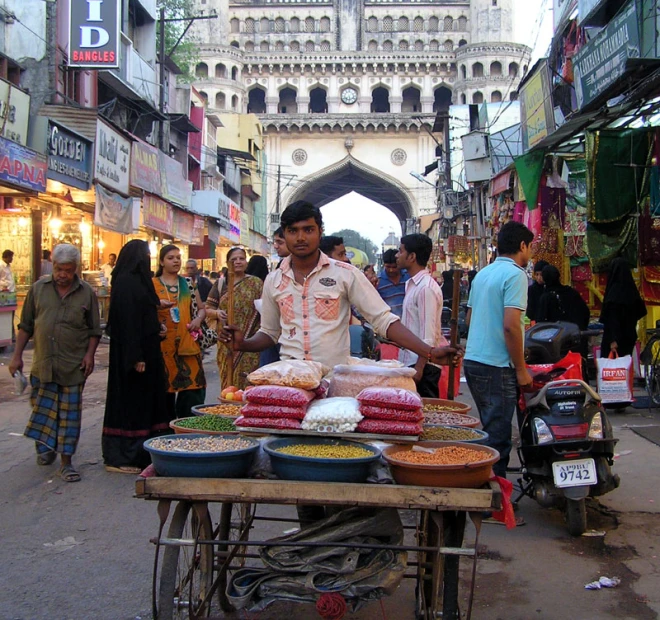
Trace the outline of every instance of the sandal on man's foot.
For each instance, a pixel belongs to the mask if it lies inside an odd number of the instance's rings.
[[[137,475],[142,472],[142,468],[130,466],[119,466],[119,467],[108,465],[104,465],[106,471],[111,472],[117,473]]]
[[[59,472],[59,476],[66,482],[73,482],[80,481],[81,477],[79,473],[75,470],[71,464],[62,466]]]
[[[38,453],[37,456],[37,464],[40,466],[47,466],[52,464],[56,460],[57,454],[56,452],[51,450],[46,452]]]

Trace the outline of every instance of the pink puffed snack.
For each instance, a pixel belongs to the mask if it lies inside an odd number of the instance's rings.
[[[364,389],[358,394],[357,399],[362,405],[381,407],[404,410],[414,410],[422,408],[422,401],[418,394],[402,388],[374,387],[369,387]]]
[[[305,416],[308,407],[289,407],[278,405],[262,405],[253,403],[249,403],[241,408],[241,414],[247,418],[289,418],[298,420],[302,420]]]
[[[393,409],[384,407],[365,405],[360,405],[360,412],[365,418],[370,419],[390,420],[412,422],[418,422],[424,419],[423,411],[421,408],[416,410]]]
[[[235,427],[254,428],[290,429],[301,429],[301,424],[299,420],[297,420],[286,418],[246,418],[242,416],[235,421]]]
[[[253,387],[246,392],[246,400],[250,403],[265,405],[276,405],[288,407],[305,407],[316,397],[313,392],[299,388],[275,385],[261,385]]]
[[[394,435],[410,435],[408,436],[420,435],[423,431],[422,424],[413,422],[393,421],[370,419],[365,418],[357,424],[356,432],[361,433],[368,433]]]

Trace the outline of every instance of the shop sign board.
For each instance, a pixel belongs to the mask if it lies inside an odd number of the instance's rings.
[[[28,133],[28,122],[30,107],[30,96],[7,81],[0,79],[0,136],[23,145],[27,145]]]
[[[582,108],[604,95],[626,72],[626,66],[629,59],[640,57],[640,42],[636,4],[633,0],[618,13],[595,37],[582,47],[573,59],[575,92],[577,97],[578,108]]]
[[[95,179],[112,189],[124,194],[129,194],[130,142],[104,122],[99,120],[97,123],[94,174]]]
[[[250,247],[250,235],[249,216],[247,213],[241,212],[240,239],[240,244]]]
[[[218,218],[222,227],[223,227],[227,230],[231,230],[231,222],[230,217],[232,209],[238,209],[238,205],[235,203],[225,195],[221,194],[218,199]]]
[[[136,201],[132,198],[126,198],[97,184],[95,190],[96,202],[94,220],[95,225],[123,234],[131,234],[138,228],[133,225],[136,219],[134,216],[134,210],[139,208],[139,201]]]
[[[37,192],[46,192],[47,161],[44,155],[15,142],[0,137],[0,182],[8,183],[19,187]]]
[[[194,215],[175,207],[173,209],[173,233],[175,238],[190,244],[192,243],[194,235]]]
[[[87,190],[91,187],[92,171],[92,141],[79,134],[70,130],[58,122],[48,118],[47,143],[48,167],[48,178],[79,189]]]
[[[219,244],[220,240],[221,232],[220,226],[216,221],[208,220],[207,224],[208,232],[208,239],[216,245]]]
[[[160,195],[170,202],[187,208],[191,208],[192,198],[192,183],[184,177],[183,168],[180,162],[166,155],[162,151],[158,151],[161,177],[161,188]]]
[[[230,225],[229,228],[229,238],[231,242],[236,243],[240,243],[241,227],[241,212],[239,207],[235,203],[231,202],[229,212]]]
[[[144,190],[157,195],[161,193],[161,174],[159,164],[159,150],[150,145],[140,141],[133,141],[131,149],[131,160],[130,185]]]
[[[120,0],[69,0],[69,44],[68,65],[72,67],[97,69],[120,68],[120,15],[121,5]]]
[[[205,220],[202,216],[194,215],[193,230],[193,238],[191,244],[200,246],[204,244],[204,240]]]
[[[521,125],[523,152],[526,152],[555,131],[554,114],[547,59],[537,64],[537,69],[520,90]]]
[[[147,227],[169,235],[173,234],[173,207],[169,204],[156,196],[144,193],[143,202],[143,225]]]

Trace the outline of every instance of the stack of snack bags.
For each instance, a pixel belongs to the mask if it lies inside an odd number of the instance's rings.
[[[323,397],[327,391],[327,384],[323,380],[323,376],[329,370],[319,363],[309,361],[294,360],[277,362],[261,367],[249,375],[247,380],[254,385],[246,390],[244,399],[248,402],[241,410],[241,416],[235,421],[236,427],[284,429],[300,429],[302,421],[312,400]]]
[[[373,433],[395,435],[420,435],[423,431],[423,402],[417,393],[402,388],[370,387],[362,390],[356,397],[360,404],[360,412],[364,418],[357,426],[356,431],[363,433]]]

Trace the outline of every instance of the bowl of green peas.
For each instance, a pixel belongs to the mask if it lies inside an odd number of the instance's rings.
[[[175,434],[181,434],[200,433],[212,435],[237,434],[238,432],[235,427],[233,418],[225,416],[210,414],[176,419],[169,423]]]

